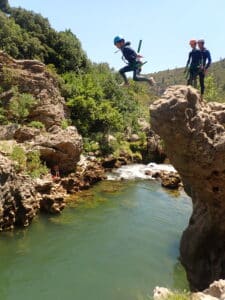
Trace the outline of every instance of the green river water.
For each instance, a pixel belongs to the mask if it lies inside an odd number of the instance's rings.
[[[162,188],[158,182],[143,180],[141,181],[108,181],[102,182],[79,196],[79,206],[71,203],[60,216],[43,216],[36,218],[28,229],[7,233],[1,233],[0,238],[0,300],[59,300],[63,299],[88,300],[145,300],[151,298],[153,289],[156,285],[182,290],[188,287],[184,272],[178,260],[179,250],[179,242],[182,232],[187,225],[191,210],[191,201],[184,193],[174,194]]]

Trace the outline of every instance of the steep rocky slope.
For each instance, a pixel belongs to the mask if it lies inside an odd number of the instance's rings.
[[[57,182],[53,182],[51,175],[43,180],[33,180],[22,171],[18,171],[10,159],[10,149],[18,145],[27,152],[39,150],[42,161],[46,163],[50,170],[56,166],[60,174],[66,174],[74,171],[79,160],[82,149],[82,139],[75,127],[70,126],[63,130],[61,124],[68,114],[64,99],[61,95],[59,89],[58,82],[55,77],[47,71],[45,65],[38,61],[26,60],[14,60],[5,53],[0,51],[0,85],[2,89],[0,96],[1,106],[7,112],[14,95],[14,88],[17,87],[19,93],[31,94],[34,98],[36,102],[26,119],[23,125],[13,122],[9,115],[10,125],[0,125],[0,231],[14,228],[16,225],[23,226],[28,226],[40,208],[51,213],[58,213],[65,207],[64,198],[66,191]],[[30,121],[38,121],[45,125],[45,129],[39,129],[27,126]]]

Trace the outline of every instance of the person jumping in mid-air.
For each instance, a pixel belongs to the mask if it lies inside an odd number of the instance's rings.
[[[197,44],[197,41],[195,40],[190,40],[189,45],[190,45],[192,49],[189,53],[188,59],[185,70],[186,73],[188,69],[188,76],[187,85],[191,85],[197,88],[197,78],[200,72],[200,69],[202,61],[202,55],[200,51],[196,48]]]
[[[152,77],[151,78],[147,78],[143,76],[140,76],[141,68],[142,64],[140,60],[142,56],[140,55],[134,50],[130,47],[130,42],[125,42],[124,38],[120,36],[116,36],[114,39],[114,45],[119,49],[120,49],[123,55],[123,59],[127,60],[127,65],[120,69],[119,72],[123,78],[124,80],[124,85],[128,86],[129,84],[127,77],[125,73],[133,71],[133,80],[136,81],[149,82],[147,83],[152,86],[156,83]]]

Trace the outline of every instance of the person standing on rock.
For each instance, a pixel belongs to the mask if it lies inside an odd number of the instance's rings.
[[[123,86],[129,86],[129,83],[127,77],[125,73],[133,71],[133,80],[135,81],[139,81],[146,82],[151,86],[155,85],[155,81],[154,81],[153,77],[148,78],[143,76],[140,76],[141,68],[142,65],[141,60],[142,56],[138,54],[135,50],[130,47],[131,42],[125,42],[124,38],[120,36],[116,36],[114,39],[114,45],[119,49],[120,49],[123,55],[122,60],[126,61],[127,65],[120,69],[119,72],[123,78],[124,82]]]
[[[201,66],[199,74],[199,78],[201,94],[201,97],[203,97],[205,88],[204,80],[206,75],[207,71],[211,64],[211,55],[209,50],[207,50],[204,46],[205,42],[203,39],[199,39],[197,43],[201,54]]]
[[[189,53],[188,60],[186,64],[185,73],[188,71],[188,76],[187,85],[191,85],[197,88],[197,78],[199,74],[202,60],[202,55],[200,51],[196,48],[197,46],[197,41],[195,40],[190,40],[189,45],[190,45],[192,49]]]

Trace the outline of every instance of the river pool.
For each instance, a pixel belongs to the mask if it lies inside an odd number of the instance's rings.
[[[137,180],[127,181],[107,181],[99,183],[91,189],[76,196],[76,205],[72,200],[61,216],[40,216],[36,218],[28,229],[0,234],[0,300],[11,300],[71,300],[150,300],[154,286],[162,286],[182,290],[188,288],[184,271],[179,262],[179,242],[182,232],[187,225],[192,209],[190,200],[184,192],[172,192],[162,188],[159,182],[151,180]]]

